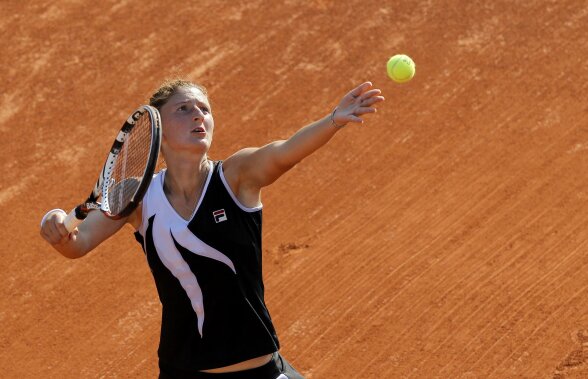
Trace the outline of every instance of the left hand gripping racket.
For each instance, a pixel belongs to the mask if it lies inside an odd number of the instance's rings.
[[[148,105],[143,105],[132,113],[122,127],[115,140],[97,181],[89,197],[68,214],[64,222],[66,229],[70,232],[83,221],[91,210],[101,210],[108,218],[117,219],[129,216],[140,203],[152,179],[157,163],[161,141],[161,118],[157,109]]]

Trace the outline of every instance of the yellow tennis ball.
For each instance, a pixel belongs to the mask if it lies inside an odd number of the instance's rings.
[[[414,76],[416,67],[413,61],[409,56],[402,54],[398,54],[393,56],[388,60],[387,65],[387,73],[390,78],[394,81],[398,83],[402,83],[410,81]]]

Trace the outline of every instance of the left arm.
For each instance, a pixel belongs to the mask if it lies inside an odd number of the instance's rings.
[[[339,130],[348,123],[363,123],[362,115],[376,112],[375,104],[384,100],[379,89],[372,89],[371,82],[366,82],[353,89],[345,95],[339,103],[334,112],[302,128],[286,140],[275,141],[260,148],[249,148],[241,150],[227,159],[223,165],[225,175],[237,197],[245,203],[255,203],[254,198],[259,202],[259,195],[260,189],[272,183],[303,159],[311,154],[327,143]]]

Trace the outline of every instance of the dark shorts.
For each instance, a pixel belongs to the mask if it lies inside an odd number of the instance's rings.
[[[213,378],[224,379],[304,379],[302,375],[295,370],[280,354],[276,352],[268,363],[260,367],[242,371],[226,373],[205,373],[201,372],[193,373],[182,372],[165,366],[160,363],[160,370],[159,379],[209,379]]]

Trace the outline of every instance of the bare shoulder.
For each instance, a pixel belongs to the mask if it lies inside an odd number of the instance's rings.
[[[223,173],[225,177],[229,183],[235,182],[237,185],[242,175],[242,173],[247,170],[251,163],[251,157],[259,148],[248,147],[250,148],[245,148],[238,151],[226,159],[223,163]]]

